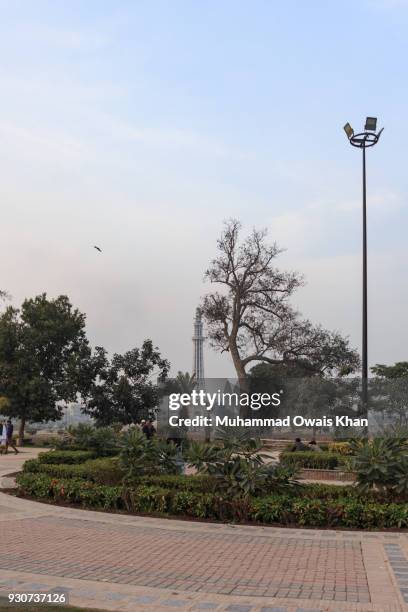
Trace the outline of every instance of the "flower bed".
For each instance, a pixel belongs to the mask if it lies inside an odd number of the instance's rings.
[[[242,499],[229,499],[217,492],[198,488],[194,481],[198,477],[173,476],[171,482],[164,477],[150,477],[144,479],[143,484],[112,486],[104,485],[79,478],[56,478],[44,473],[35,473],[24,471],[16,477],[20,494],[51,501],[78,504],[85,508],[136,513],[145,513],[227,521],[247,521],[260,523],[316,527],[373,529],[378,528],[408,528],[408,505],[401,503],[380,503],[374,494],[368,494],[363,497],[351,486],[339,487],[327,485],[307,485],[300,488],[296,494],[267,495],[263,497],[250,497]]]

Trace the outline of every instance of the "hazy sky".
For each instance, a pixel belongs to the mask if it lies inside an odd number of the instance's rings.
[[[305,316],[348,335],[358,349],[361,344],[361,153],[348,145],[342,127],[347,120],[356,128],[362,127],[366,115],[378,116],[385,130],[379,145],[368,153],[369,257],[369,363],[408,359],[408,303],[407,272],[408,174],[406,165],[408,136],[408,0],[391,0],[145,1],[110,0],[0,1],[0,190],[1,200],[0,287],[11,292],[15,304],[44,290],[52,297],[64,292],[86,314],[90,342],[121,353],[150,336],[177,369],[190,370],[194,308],[205,291],[202,279],[224,219],[234,215],[247,226],[269,227],[270,237],[287,249],[279,265],[301,271],[309,281],[294,300]],[[217,377],[233,373],[228,356],[218,357],[206,347],[207,375]],[[103,255],[92,249],[93,243],[103,247]]]

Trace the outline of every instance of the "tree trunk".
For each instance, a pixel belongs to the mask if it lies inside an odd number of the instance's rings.
[[[22,417],[20,421],[18,437],[18,444],[16,444],[20,447],[23,446],[24,440],[24,433],[26,421],[26,417]]]
[[[249,393],[249,380],[238,351],[236,347],[231,347],[230,350],[239,383],[240,393]],[[240,408],[239,416],[243,418],[247,418],[251,416],[251,409],[245,405]]]

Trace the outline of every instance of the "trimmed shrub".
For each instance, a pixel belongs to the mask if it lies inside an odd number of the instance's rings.
[[[408,528],[408,504],[380,503],[361,497],[351,487],[337,488],[347,490],[343,497],[340,493],[336,496],[330,491],[333,497],[313,498],[306,496],[284,495],[273,495],[261,498],[228,499],[218,494],[149,485],[144,485],[133,488],[101,485],[75,478],[62,479],[54,478],[46,474],[23,472],[16,477],[20,493],[43,499],[76,503],[88,508],[98,508],[106,510],[126,510],[130,512],[170,514],[189,517],[231,521],[250,520],[258,522],[315,527],[339,527],[364,529],[381,528]],[[327,486],[326,493],[335,488]]]
[[[287,467],[291,467],[297,469],[303,468],[316,469],[335,469],[340,467],[344,463],[343,458],[340,454],[324,451],[320,452],[312,451],[298,451],[294,452],[281,452],[280,459],[281,464]]]
[[[35,474],[24,472],[17,475],[16,480],[21,493],[43,499],[46,498],[56,501],[66,501],[74,503],[79,503],[85,507],[108,509],[118,509],[123,508],[123,504],[122,495],[123,491],[122,487],[107,486],[88,482],[81,479],[70,478],[68,479],[57,479],[44,474]]]
[[[335,500],[354,499],[359,498],[362,496],[359,490],[355,487],[350,485],[342,486],[319,483],[308,483],[307,485],[303,485],[299,492],[300,496],[312,499]],[[364,499],[369,499],[375,501],[378,496],[372,491],[368,496],[364,494]]]
[[[74,450],[76,451],[68,450],[62,451],[56,450],[42,453],[38,456],[38,460],[42,463],[61,464],[77,464],[82,463],[89,459],[92,459],[96,457],[95,451],[82,451]]]
[[[130,489],[126,488],[123,493],[124,505],[129,512],[158,513],[162,514],[168,512],[171,505],[170,501],[171,491],[163,488],[152,486],[141,486],[134,489]]]
[[[121,484],[124,474],[118,463],[118,459],[114,457],[112,458],[105,458],[91,459],[79,464],[74,463],[70,464],[56,463],[45,463],[37,459],[30,460],[26,461],[23,467],[23,472],[40,473],[57,478],[78,478],[101,484],[110,485],[116,485]]]
[[[118,457],[90,459],[78,464],[46,463],[38,459],[32,459],[25,462],[23,466],[23,472],[40,473],[57,478],[79,478],[102,484],[111,485],[121,484],[125,474],[119,463]],[[216,491],[216,480],[206,475],[159,475],[142,475],[131,483],[135,487],[149,485],[164,488],[187,491],[206,492]]]
[[[190,517],[201,518],[218,517],[217,506],[214,494],[208,493],[204,493],[198,494],[197,492],[190,490],[176,490],[172,496],[170,508],[171,513],[177,515],[182,515]]]
[[[305,499],[298,499],[291,497],[272,496],[267,498],[253,500],[253,518],[258,521],[268,523],[277,522],[284,525],[293,524],[311,527],[336,527],[366,529],[401,528],[408,528],[408,509],[406,504],[383,504],[372,502],[366,502],[362,499],[354,498],[339,500]]]
[[[203,493],[210,492],[214,492],[217,484],[214,478],[206,475],[198,475],[147,475],[140,478],[140,483],[135,481],[136,486],[140,484],[152,485],[175,490],[181,490],[185,492],[198,492]]]

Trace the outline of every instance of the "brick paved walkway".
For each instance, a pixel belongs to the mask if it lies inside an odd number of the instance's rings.
[[[404,597],[408,598],[408,536],[404,534],[319,531],[205,524],[108,514],[61,508],[18,499],[0,493],[0,542],[9,542],[0,556],[0,596],[12,592],[66,590],[72,604],[110,609],[137,610],[229,610],[233,612],[287,612],[360,611],[393,612],[405,610]],[[0,476],[6,471],[0,460]]]

